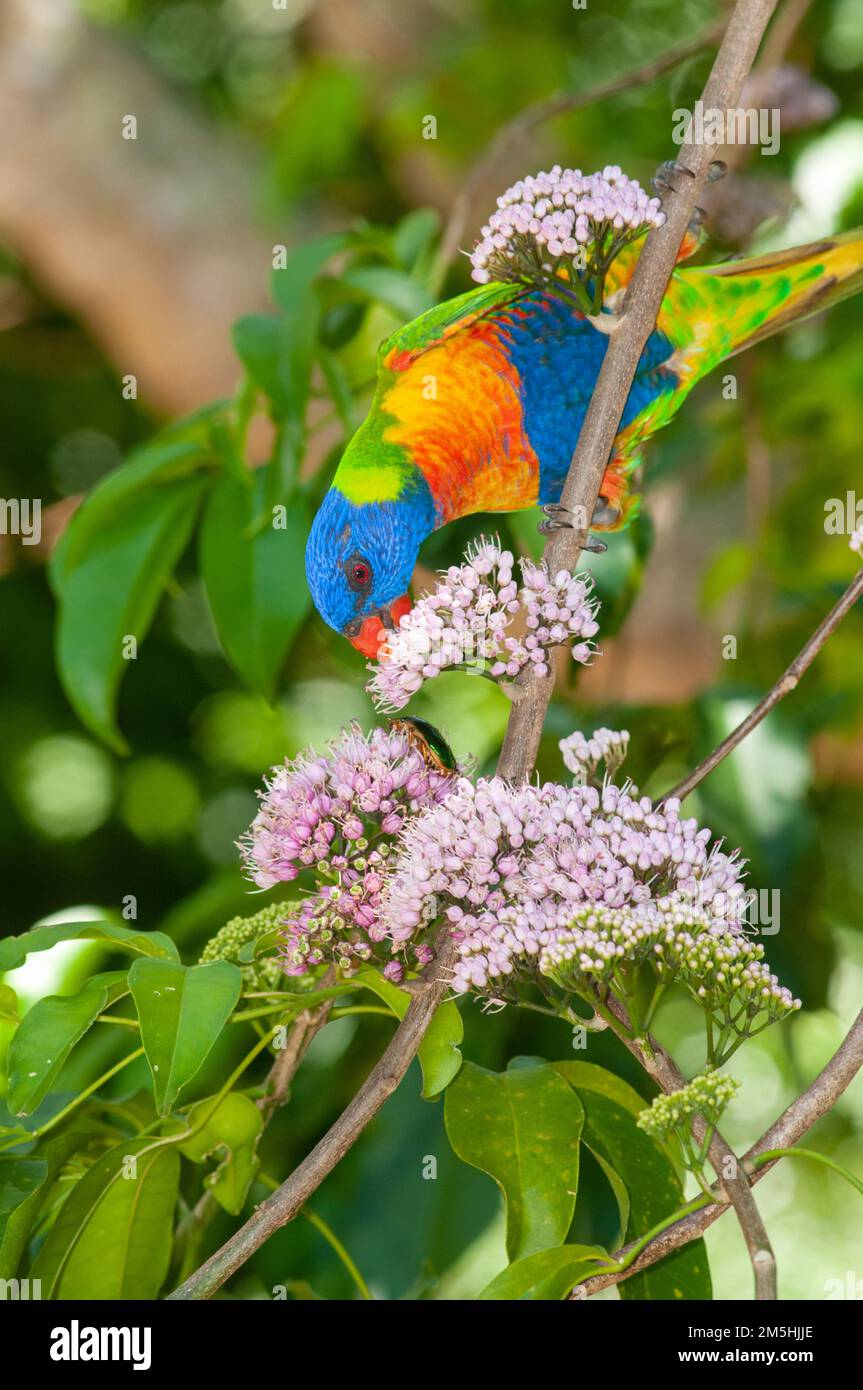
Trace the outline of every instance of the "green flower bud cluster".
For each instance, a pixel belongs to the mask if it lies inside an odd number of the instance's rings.
[[[275,936],[271,944],[265,947],[260,955],[256,955],[256,943],[266,934],[279,932],[286,918],[294,914],[298,905],[293,902],[271,903],[250,917],[237,916],[228,921],[205,946],[200,957],[200,964],[223,959],[239,965],[245,976],[247,987],[256,990],[271,989],[279,985],[284,971],[276,953],[279,943]]]
[[[800,1009],[802,1002],[780,983],[765,961],[763,946],[741,930],[679,935],[669,946],[664,943],[657,943],[654,964],[659,973],[671,974],[724,1027],[739,1037],[746,1037]]]
[[[540,971],[565,988],[589,996],[592,989],[612,990],[625,999],[627,975],[649,962],[662,985],[678,984],[689,992],[718,1032],[718,1044],[710,1059],[720,1063],[743,1040],[800,1008],[801,1004],[777,978],[764,960],[764,947],[745,932],[737,930],[675,893],[662,898],[619,909],[593,903],[567,910],[568,930],[561,930],[540,955]]]
[[[724,1110],[739,1088],[740,1082],[715,1070],[711,1070],[696,1077],[686,1086],[678,1091],[657,1096],[649,1107],[637,1116],[637,1126],[656,1139],[666,1139],[675,1134],[685,1138],[688,1134],[694,1115],[701,1115],[711,1131],[715,1128]]]

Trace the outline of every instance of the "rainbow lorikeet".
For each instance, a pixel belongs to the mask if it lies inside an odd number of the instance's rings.
[[[501,512],[557,503],[609,338],[562,293],[511,283],[489,283],[435,307],[392,335],[379,349],[377,386],[369,414],[347,447],[311,528],[306,555],[307,578],[314,601],[325,621],[368,657],[376,657],[385,634],[411,606],[407,591],[420,546],[431,532],[458,517],[479,512]],[[863,232],[857,231],[802,247],[712,266],[675,268],[654,330],[645,347],[608,464],[592,528],[617,529],[632,516],[629,478],[649,437],[672,419],[694,385],[724,360],[781,329],[863,288]],[[613,309],[631,276],[638,250],[628,246],[613,265],[606,283],[606,309]],[[684,243],[682,259],[694,246]]]

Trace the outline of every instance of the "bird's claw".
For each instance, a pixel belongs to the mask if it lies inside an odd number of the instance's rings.
[[[680,192],[679,181],[680,176],[695,177],[694,171],[675,161],[665,161],[658,169],[652,181],[652,185],[655,191],[661,194],[667,192]],[[694,207],[688,226],[688,231],[695,236],[699,234],[707,214],[704,208]],[[727,172],[727,164],[721,160],[715,160],[710,163],[707,174],[707,181],[711,183],[720,180]]]
[[[538,527],[541,534],[549,535],[562,530],[575,529],[575,519],[571,511],[559,504],[549,503],[541,507],[544,516]]]
[[[684,165],[672,160],[663,162],[658,168],[651,182],[656,192],[680,191],[675,181],[680,175],[695,178],[694,172]],[[707,181],[711,183],[716,182],[725,176],[728,171],[728,167],[724,160],[714,160],[709,165],[707,175]]]
[[[680,176],[695,177],[693,171],[673,160],[663,162],[658,168],[651,182],[654,189],[657,193],[668,192],[676,192],[680,191],[675,180]]]
[[[572,512],[558,504],[544,504],[541,509],[545,515],[538,527],[540,533],[544,535],[550,535],[563,530],[577,529],[576,520]],[[601,541],[587,534],[581,548],[594,553],[602,553],[607,549],[606,545]],[[596,508],[593,513],[596,522],[597,510],[603,510]]]
[[[707,214],[704,208],[695,206],[688,225],[688,231],[695,236],[699,236]],[[722,160],[715,160],[708,166],[707,183],[714,183],[723,178],[728,173],[728,165]]]

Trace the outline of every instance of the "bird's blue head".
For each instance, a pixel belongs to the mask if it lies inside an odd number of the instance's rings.
[[[306,551],[306,573],[313,601],[324,620],[365,655],[375,660],[386,634],[411,607],[407,591],[421,543],[434,527],[434,510],[427,488],[413,488],[410,495],[391,501],[352,502],[335,485],[327,492],[311,528]]]

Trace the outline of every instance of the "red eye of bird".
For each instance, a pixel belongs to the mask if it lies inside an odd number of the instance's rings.
[[[351,586],[355,589],[360,590],[368,587],[371,580],[371,570],[369,565],[364,561],[353,561],[349,567],[349,579]]]

